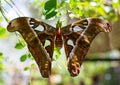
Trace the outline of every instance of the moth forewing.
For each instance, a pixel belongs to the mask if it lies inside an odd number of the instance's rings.
[[[68,65],[68,69],[72,77],[73,76],[77,76],[79,74],[80,70],[80,68],[78,70],[78,67],[80,67],[82,63],[85,58],[86,55],[89,49],[91,42],[93,41],[97,34],[99,34],[101,32],[110,32],[111,30],[111,26],[103,20],[96,18],[88,18],[85,20],[86,19],[78,21],[74,23],[73,22],[73,26],[79,26],[81,27],[85,24],[87,23],[82,23],[85,21],[89,22],[87,24],[88,24],[84,30],[82,32],[79,37],[76,41],[75,47],[72,49],[70,55],[69,53]]]
[[[50,76],[51,66],[51,60],[50,56],[42,45],[41,41],[39,40],[38,36],[31,26],[30,27],[29,20],[32,18],[25,17],[22,17],[15,19],[11,21],[7,28],[9,32],[9,28],[11,30],[14,26],[14,31],[16,31],[20,32],[20,33],[23,37],[28,45],[30,51],[37,63],[43,77],[48,77]],[[13,33],[13,30],[12,31]]]

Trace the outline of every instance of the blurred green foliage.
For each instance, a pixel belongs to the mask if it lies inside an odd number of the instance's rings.
[[[3,53],[0,52],[0,85],[4,83],[3,81],[2,74],[4,67],[3,59],[4,61]]]
[[[55,60],[59,58],[61,54],[60,50],[56,47],[54,47],[55,58],[52,60]]]
[[[4,56],[3,58],[3,53],[0,53],[0,71],[4,70],[3,69],[3,62]]]
[[[111,0],[113,1],[105,0],[91,0],[93,1],[89,0],[49,0],[45,1],[37,0],[38,1],[33,1],[32,4],[33,8],[32,9],[42,8],[42,11],[46,18],[47,19],[54,18],[52,19],[59,17],[63,15],[66,15],[68,13],[71,18],[79,18],[94,17],[99,17],[105,19],[109,21],[109,20],[112,21],[116,21],[117,19],[117,15],[120,14],[120,1],[118,0]],[[36,12],[41,12],[41,10],[40,10]],[[36,4],[34,7],[33,4]],[[39,3],[36,3],[37,2]],[[41,4],[43,5],[40,5]]]
[[[1,26],[0,27],[0,37],[4,36],[6,32],[6,29]]]

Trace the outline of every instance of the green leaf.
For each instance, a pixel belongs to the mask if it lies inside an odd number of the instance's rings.
[[[29,52],[28,54],[28,58],[31,58],[32,56]]]
[[[2,36],[6,33],[6,29],[0,26],[0,36]]]
[[[49,19],[53,17],[58,13],[54,11],[46,15],[46,19]]]
[[[3,53],[0,52],[0,60],[3,60]]]
[[[26,54],[22,55],[20,58],[21,63],[22,62],[26,61],[28,55]]]
[[[25,47],[26,46],[22,46],[24,45],[20,42],[18,43],[16,43],[15,48],[17,49],[21,49]]]
[[[44,8],[45,10],[49,10],[49,12],[52,8],[56,8],[56,0],[50,0],[46,2]]]
[[[31,64],[31,68],[33,68],[37,66],[35,64]]]
[[[30,68],[29,67],[25,67],[24,70],[25,71],[29,70]]]
[[[46,19],[49,19],[55,16],[57,13],[55,10],[56,10],[56,6],[57,6],[56,0],[50,0],[46,2],[44,7],[45,11],[44,15],[46,16]]]
[[[4,54],[0,52],[0,56],[2,56]]]
[[[62,26],[62,22],[63,21],[59,20],[57,22],[57,27],[61,27]]]
[[[55,58],[58,59],[59,58],[61,54],[60,50],[56,47],[54,48],[55,54]]]
[[[0,62],[0,72],[3,68],[3,62]]]

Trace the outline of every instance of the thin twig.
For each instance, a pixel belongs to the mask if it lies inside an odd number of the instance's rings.
[[[20,16],[20,15],[17,10],[19,9],[16,10],[7,0],[4,1],[10,6],[10,7],[14,9],[17,15]]]
[[[14,0],[10,0],[11,2],[19,12],[19,14],[20,12],[22,16],[23,15],[24,17],[24,15],[21,11],[20,9],[19,11],[19,9],[13,1]]]
[[[99,58],[91,59],[87,58],[83,61],[85,62],[88,61],[92,62],[101,61],[108,61],[106,62],[115,61],[120,61],[120,58],[113,58],[115,59],[105,58],[103,59]]]
[[[2,15],[6,21],[6,22],[10,22],[9,21],[5,15],[4,11],[2,10],[3,8],[0,4],[0,10]]]

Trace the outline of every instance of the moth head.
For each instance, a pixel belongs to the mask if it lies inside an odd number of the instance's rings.
[[[104,20],[97,18],[87,18],[88,22],[89,22],[89,26],[93,26],[93,29],[95,27],[97,31],[102,32],[109,32],[113,29],[112,28],[109,23],[108,23]]]

